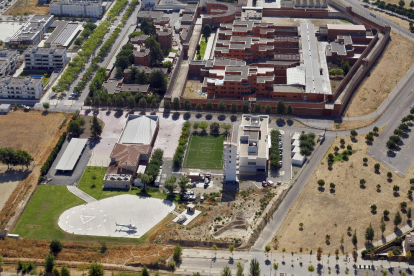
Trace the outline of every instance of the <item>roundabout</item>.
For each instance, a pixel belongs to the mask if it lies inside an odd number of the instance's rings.
[[[58,224],[61,229],[69,233],[80,235],[102,236],[115,237],[138,238],[142,236],[175,209],[175,204],[168,200],[130,195],[120,195],[114,197],[108,198],[71,208],[62,213],[59,219]],[[134,224],[136,228],[127,227]]]

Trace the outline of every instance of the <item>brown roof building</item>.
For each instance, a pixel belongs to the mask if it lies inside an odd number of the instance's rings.
[[[134,64],[137,64],[145,66],[150,66],[150,49],[149,49],[145,47],[141,47],[137,50],[134,50],[133,53],[134,60]]]
[[[157,39],[157,40],[160,44],[161,48],[171,49],[173,45],[173,30],[174,29],[165,27],[161,29],[156,31]]]
[[[140,44],[144,43],[144,41],[150,36],[146,35],[141,35],[131,38],[130,42],[133,44]]]

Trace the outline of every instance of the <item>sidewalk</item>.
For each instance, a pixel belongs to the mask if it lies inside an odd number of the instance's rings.
[[[67,186],[68,190],[72,193],[88,203],[89,203],[97,201],[97,200],[79,189],[75,186]]]

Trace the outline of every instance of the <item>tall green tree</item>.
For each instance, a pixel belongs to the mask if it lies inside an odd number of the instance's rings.
[[[50,108],[50,104],[48,102],[44,102],[43,105],[43,107],[46,111]]]
[[[173,257],[174,261],[178,262],[181,258],[182,252],[182,248],[180,244],[177,244],[175,248],[174,247]]]
[[[207,38],[210,37],[211,33],[211,26],[209,24],[205,24],[203,28],[203,36],[206,37],[206,41],[207,43]]]
[[[402,219],[401,215],[399,211],[397,211],[396,215],[395,215],[393,223],[394,223],[395,227],[398,227],[399,223],[400,225],[402,221]]]
[[[233,114],[237,113],[237,108],[238,110],[237,105],[235,102],[232,102],[231,105],[231,111]]]
[[[243,101],[242,105],[242,109],[243,113],[246,113],[244,114],[250,113],[250,103],[247,101]]]
[[[177,97],[176,96],[173,100],[173,109],[177,111],[181,108],[181,104],[179,98]]]
[[[168,178],[167,178],[164,184],[164,188],[168,190],[167,191],[171,194],[173,194],[173,193],[177,186],[176,181],[176,176],[174,175],[172,175]]]
[[[272,110],[271,106],[269,105],[271,104],[267,104],[265,107],[265,113],[269,115],[271,114]]]
[[[102,126],[99,122],[96,116],[93,116],[92,125],[91,123],[90,129],[92,138],[95,139],[99,137],[102,133]]]
[[[207,111],[211,111],[213,109],[213,105],[211,101],[207,101],[206,105],[206,109]]]
[[[250,263],[249,276],[260,276],[261,271],[260,269],[260,265],[257,259],[255,258],[253,259],[252,259]]]
[[[289,104],[287,108],[287,113],[288,115],[292,115],[294,112],[294,111],[293,107]]]
[[[218,108],[220,112],[225,112],[227,108],[226,104],[224,102],[220,101],[218,105]]]
[[[239,261],[237,264],[237,270],[236,275],[239,276],[244,276],[244,269],[241,263]]]
[[[227,266],[225,266],[221,272],[221,276],[231,276],[232,274],[230,268]]]
[[[91,263],[88,273],[89,276],[103,276],[104,274],[104,272],[102,264],[95,263]]]
[[[260,103],[256,102],[254,105],[254,112],[256,113],[260,113],[262,109],[262,107]]]
[[[65,266],[62,266],[60,275],[63,276],[70,276],[70,272],[68,268],[64,265]]]
[[[354,246],[356,246],[358,241],[357,239],[356,230],[355,228],[354,233],[352,237],[352,242]]]
[[[143,174],[141,174],[141,182],[143,185],[143,190],[145,191],[147,186],[151,183],[152,183],[153,179],[153,177],[152,176],[145,173]]]
[[[278,101],[276,109],[277,110],[277,114],[284,114],[285,112],[286,106],[285,108],[285,103],[282,101]]]
[[[53,255],[49,253],[46,257],[45,260],[45,268],[46,272],[52,272],[55,265],[55,259]]]
[[[365,234],[365,238],[367,241],[371,241],[372,242],[374,238],[374,229],[372,227],[371,222],[369,226],[366,230]]]

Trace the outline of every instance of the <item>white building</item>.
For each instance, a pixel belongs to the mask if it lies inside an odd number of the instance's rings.
[[[268,169],[269,151],[271,144],[269,137],[269,130],[268,126],[269,120],[269,115],[243,115],[241,124],[238,133],[239,173],[242,174],[266,174]]]
[[[291,145],[292,166],[293,165],[298,166],[302,166],[306,159],[306,157],[302,154],[300,152],[300,133],[294,133],[291,138],[292,147]]]
[[[29,77],[23,78],[6,77],[0,79],[0,98],[11,98],[34,99],[40,99],[43,89],[43,79],[36,79]]]
[[[18,55],[16,50],[0,50],[0,77],[4,77],[14,72],[17,66]]]
[[[224,141],[223,156],[224,165],[223,170],[224,180],[227,182],[233,182],[237,181],[237,144],[228,141]]]
[[[24,53],[25,66],[25,70],[53,70],[57,68],[61,68],[65,66],[68,61],[67,56],[66,48],[58,48],[54,47],[50,48],[41,48],[36,46],[34,47],[29,47]]]
[[[103,13],[103,7],[101,1],[88,1],[66,0],[56,0],[51,2],[49,6],[50,10],[50,13],[54,15],[65,16],[87,17],[100,18]]]

